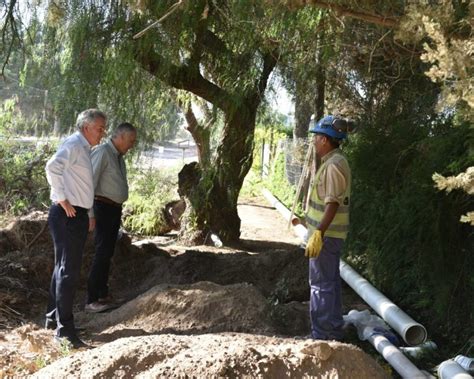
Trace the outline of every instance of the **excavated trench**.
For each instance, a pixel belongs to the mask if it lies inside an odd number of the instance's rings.
[[[345,377],[357,373],[354,377],[385,377],[386,373],[373,359],[351,344],[294,339],[309,333],[308,305],[307,262],[297,244],[280,241],[263,241],[244,237],[238,248],[217,248],[209,246],[189,247],[175,245],[173,236],[164,236],[148,241],[133,241],[124,233],[117,246],[111,271],[110,286],[113,296],[122,302],[119,308],[103,314],[90,314],[83,312],[86,277],[93,253],[92,239],[87,242],[79,290],[76,296],[76,322],[87,329],[80,337],[96,348],[81,352],[66,351],[52,342],[52,332],[41,329],[49,282],[53,264],[52,244],[46,225],[46,214],[36,214],[18,221],[0,232],[0,360],[6,363],[0,369],[0,376],[31,374],[44,367],[38,374],[45,376],[52,373],[64,372],[64,376],[103,376],[212,375],[223,376],[260,375],[264,377],[285,376]],[[345,310],[364,307],[358,298],[345,289]]]

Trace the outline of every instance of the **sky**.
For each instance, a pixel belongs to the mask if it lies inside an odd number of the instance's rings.
[[[273,109],[287,116],[291,114],[292,116],[294,113],[294,104],[291,99],[287,91],[283,87],[279,87],[277,92],[271,102]]]

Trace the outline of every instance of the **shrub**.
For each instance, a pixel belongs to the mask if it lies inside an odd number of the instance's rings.
[[[0,144],[0,213],[7,215],[11,214],[16,216],[28,213],[31,209],[45,208],[49,197],[49,189],[45,173],[45,166],[47,161],[54,152],[55,147],[49,143],[45,144],[38,144],[27,142],[20,142],[9,139],[5,139]]]
[[[134,233],[142,235],[158,235],[167,230],[165,221],[163,217],[162,210],[167,203],[178,198],[176,190],[177,186],[177,171],[165,171],[153,169],[149,169],[145,171],[135,169],[131,174],[129,179],[130,187],[130,194],[129,198],[125,204],[123,223],[126,229]]]
[[[474,264],[472,252],[473,228],[458,221],[468,209],[472,201],[466,193],[458,190],[448,194],[436,190],[431,174],[452,175],[473,165],[473,156],[469,149],[469,138],[472,134],[467,125],[452,128],[449,122],[437,121],[437,124],[413,126],[406,122],[393,123],[389,134],[386,130],[369,127],[361,131],[351,146],[350,161],[353,177],[351,212],[351,228],[346,246],[346,253],[351,261],[362,263],[359,268],[382,291],[428,326],[439,343],[459,345],[463,343],[465,336],[472,335],[472,318],[474,283],[470,269]],[[465,328],[471,324],[470,331]]]

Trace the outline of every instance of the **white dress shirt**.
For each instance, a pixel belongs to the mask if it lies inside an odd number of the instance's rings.
[[[51,159],[46,163],[46,174],[48,182],[51,187],[50,199],[54,202],[62,201],[67,199],[71,205],[88,209],[92,207],[94,198],[93,175],[91,160],[90,155],[91,147],[87,140],[80,132],[77,132],[65,139]]]

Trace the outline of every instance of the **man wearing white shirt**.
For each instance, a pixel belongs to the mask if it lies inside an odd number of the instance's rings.
[[[104,113],[96,109],[90,109],[82,112],[78,115],[76,123],[77,132],[67,138],[60,146],[58,150],[46,164],[46,176],[51,188],[50,198],[53,202],[49,210],[48,223],[54,244],[55,252],[55,264],[52,276],[46,318],[46,327],[50,329],[56,329],[55,338],[59,341],[65,339],[71,343],[74,348],[87,346],[77,337],[73,315],[73,302],[82,263],[82,256],[88,230],[92,228],[92,223],[89,222],[88,211],[93,206],[94,194],[93,174],[90,153],[92,147],[98,144],[105,133],[107,117]]]

